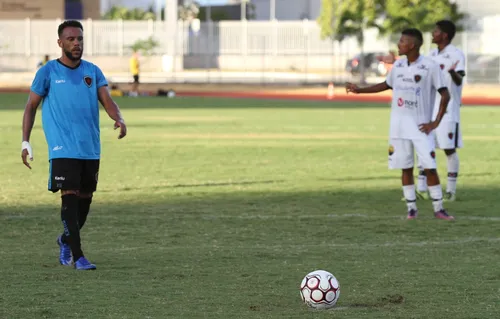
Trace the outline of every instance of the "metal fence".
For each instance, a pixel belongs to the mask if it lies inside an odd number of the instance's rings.
[[[181,62],[168,71],[177,75],[190,70],[210,70],[212,74],[232,72],[259,73],[262,78],[288,73],[299,74],[305,82],[346,76],[346,61],[360,52],[360,47],[353,37],[340,42],[320,38],[320,28],[315,21],[231,21],[202,23],[198,32],[194,32],[188,23],[180,21],[177,26],[177,30],[171,30],[164,22],[146,21],[109,21],[83,20],[85,35],[85,55],[94,59],[101,57],[127,57],[130,53],[132,44],[138,40],[144,40],[151,36],[160,43],[152,55],[177,57]],[[56,29],[61,20],[4,20],[0,21],[0,59],[40,57],[46,54],[53,55],[59,54],[59,49],[56,44]],[[500,83],[500,45],[491,41],[493,32],[464,32],[456,36],[455,44],[463,50],[467,58],[469,82],[482,83]],[[385,52],[396,49],[397,36],[389,36],[379,37],[375,30],[366,30],[364,52]],[[426,42],[423,49],[424,54],[431,48],[430,35],[426,34]]]

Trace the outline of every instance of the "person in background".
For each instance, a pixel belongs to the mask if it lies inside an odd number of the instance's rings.
[[[43,60],[38,63],[37,67],[38,69],[42,67],[47,64],[48,61],[50,61],[49,55],[45,55]]]
[[[134,51],[129,61],[129,65],[130,71],[133,77],[132,90],[131,88],[130,96],[138,96],[139,80],[140,70],[139,55],[137,51]]]

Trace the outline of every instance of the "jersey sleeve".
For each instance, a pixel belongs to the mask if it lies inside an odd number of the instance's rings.
[[[465,72],[465,67],[466,69],[465,62],[465,57],[463,53],[464,52],[458,51],[457,57],[457,61],[454,62],[457,62],[458,60],[458,63],[455,69],[456,72]]]
[[[97,88],[103,87],[104,86],[108,86],[108,83],[103,73],[99,67],[95,66],[96,70],[96,78]]]
[[[46,66],[42,66],[36,73],[35,77],[32,82],[32,84],[30,90],[38,95],[42,97],[45,97],[48,93],[50,86],[50,75],[49,68]]]
[[[442,88],[447,88],[444,78],[443,73],[440,68],[437,64],[433,64],[431,68],[431,75],[432,87],[433,87],[437,90],[444,89]]]
[[[394,81],[393,76],[394,70],[394,66],[389,72],[387,76],[385,81],[388,86],[392,89],[393,87]]]

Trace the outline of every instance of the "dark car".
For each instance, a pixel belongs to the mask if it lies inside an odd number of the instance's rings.
[[[364,57],[365,75],[369,75],[372,74],[378,76],[383,76],[387,75],[387,69],[384,59],[388,54],[384,52],[364,52]],[[346,64],[346,71],[351,73],[353,75],[359,75],[361,70],[360,58],[360,54],[356,54],[353,58],[348,60]]]

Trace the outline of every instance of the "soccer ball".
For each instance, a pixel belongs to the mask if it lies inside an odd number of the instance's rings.
[[[316,270],[306,275],[302,281],[300,287],[300,294],[304,303],[315,309],[328,309],[334,307],[340,295],[340,288],[339,283],[335,277],[329,272],[322,270]]]

